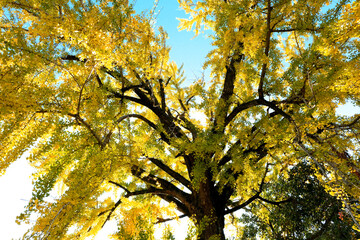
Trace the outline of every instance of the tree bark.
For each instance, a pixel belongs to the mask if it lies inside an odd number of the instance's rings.
[[[196,222],[198,229],[198,234],[197,239],[200,240],[225,240],[224,229],[224,217],[223,215],[217,216],[213,213],[212,215],[196,216]]]
[[[208,179],[212,179],[211,176],[207,176],[199,185],[200,185],[195,195],[195,207],[192,212],[198,232],[197,240],[225,240],[224,229],[224,215],[225,203],[219,196],[214,186],[214,182]],[[208,170],[206,175],[211,175],[210,170]]]

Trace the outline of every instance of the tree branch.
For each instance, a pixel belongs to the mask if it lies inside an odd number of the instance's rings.
[[[164,86],[163,81],[163,79],[159,79],[160,91],[161,104],[161,108],[164,110],[166,110],[165,94]]]
[[[125,95],[115,92],[113,92],[112,95],[109,95],[106,97],[111,98],[118,98],[122,100],[123,99],[125,99],[133,102],[143,106],[145,107],[149,107],[148,106],[142,99],[130,96]]]
[[[315,32],[319,31],[324,28],[290,28],[286,29],[272,29],[271,32],[279,33],[286,32],[300,31],[304,31]]]
[[[227,126],[237,115],[238,114],[244,110],[248,109],[252,107],[260,105],[260,101],[257,99],[240,104],[239,103],[225,119],[225,122],[224,126]]]
[[[234,85],[236,78],[236,71],[235,64],[240,63],[245,55],[241,54],[240,55],[239,49],[237,49],[231,59],[229,65],[226,66],[226,70],[223,88],[219,100],[219,104],[218,108],[216,112],[214,123],[214,130],[217,131],[218,124],[223,124],[229,108],[231,104],[231,102],[229,102],[230,98],[233,96],[234,92]],[[243,43],[239,43],[239,48],[243,47]],[[223,126],[222,129],[226,129]]]
[[[269,163],[266,163],[265,172],[260,184],[259,189],[259,191],[257,192],[261,193],[263,189],[264,183],[265,185],[265,180],[266,176],[269,171]],[[260,199],[260,196],[259,197]]]
[[[82,119],[78,113],[76,114],[74,114],[68,113],[69,116],[73,117],[78,121],[84,125],[95,138],[97,142],[100,146],[102,148],[106,147],[105,146],[102,140],[101,139],[92,128],[84,119]]]
[[[351,127],[357,123],[358,123],[359,119],[360,121],[360,116],[359,114],[356,118],[355,116],[355,119],[349,123],[345,124],[343,124],[329,123],[334,127],[338,128],[342,128],[346,129]]]
[[[86,61],[87,63],[87,59],[84,59],[82,60],[78,57],[74,55],[67,55],[63,57],[60,57],[61,60],[73,61],[77,61],[85,63]]]
[[[267,106],[271,108],[273,110],[278,114],[282,115],[284,117],[290,122],[294,123],[294,121],[290,115],[286,113],[281,109],[277,106],[276,105],[275,103],[268,101],[264,99],[259,99],[261,105]]]
[[[336,209],[334,209],[331,214],[326,220],[324,224],[321,227],[321,229],[313,234],[308,238],[305,240],[314,240],[319,238],[325,231],[329,226],[331,222],[331,219],[335,216],[336,212]]]
[[[139,114],[129,114],[125,115],[116,120],[117,125],[118,124],[122,121],[128,118],[130,118],[132,117],[140,119],[146,123],[152,128],[157,131],[160,135],[162,140],[168,144],[170,144],[170,141],[163,132],[161,132],[157,126],[152,122],[143,116]]]
[[[293,199],[291,198],[289,198],[285,200],[279,201],[275,201],[269,200],[259,196],[258,199],[259,199],[264,202],[274,205],[278,205],[289,202],[293,201]]]
[[[122,121],[128,118],[132,118],[131,117],[140,119],[144,121],[146,123],[152,128],[155,130],[158,130],[158,127],[152,122],[143,116],[139,114],[128,114],[126,115],[125,115],[116,120],[117,125],[118,124]]]
[[[186,187],[190,190],[192,190],[191,184],[189,180],[188,180],[184,177],[175,171],[173,170],[165,164],[162,161],[155,158],[148,158],[149,160],[161,169],[172,177],[176,180],[183,184]]]
[[[101,227],[102,228],[103,228],[107,221],[111,219],[110,218],[112,214],[121,203],[121,199],[120,199],[115,203],[114,207],[109,210],[108,210],[99,214],[98,216],[100,216],[107,212],[108,211],[109,211],[109,213],[107,217]]]
[[[259,190],[257,192],[254,196],[244,203],[236,207],[233,211],[229,210],[227,211],[232,211],[228,213],[230,213],[240,209],[247,206],[249,204],[254,200],[260,197],[260,195],[263,190],[263,184],[264,186],[266,176],[269,170],[269,164],[267,163],[265,168],[265,172],[263,177],[259,186]],[[228,184],[227,184],[223,187],[223,191],[221,195],[221,198],[225,199],[227,201],[235,191],[234,187]],[[232,174],[235,178],[236,179],[240,173],[232,173]],[[232,168],[227,171],[233,172]],[[258,160],[262,158],[264,156],[260,156]]]
[[[8,2],[8,4],[18,7],[21,9],[22,9],[28,12],[28,13],[34,15],[32,16],[40,17],[40,14],[36,13],[35,11],[43,12],[47,15],[48,15],[45,11],[41,10],[41,9],[26,5],[16,2]]]
[[[116,97],[129,99],[131,101],[138,103],[152,111],[159,119],[163,126],[166,132],[171,136],[179,138],[185,136],[179,127],[175,125],[173,117],[170,112],[166,113],[164,109],[161,108],[158,102],[153,93],[150,85],[142,80],[139,74],[134,70],[132,70],[135,76],[140,82],[142,87],[145,87],[145,90],[147,90],[150,96],[150,98],[138,87],[134,87],[133,89],[135,93],[139,98],[136,98],[128,96],[124,97],[124,95],[118,94],[113,95]],[[129,83],[131,82],[125,78],[122,74],[116,71],[111,71],[105,68],[103,70],[114,78]]]
[[[219,162],[218,165],[220,167],[224,165],[229,162],[232,158],[232,156],[231,158],[232,153],[235,149],[236,148],[241,146],[241,141],[239,140],[237,140],[228,150],[226,153]]]
[[[94,65],[92,69],[84,83],[80,88],[79,97],[77,107],[77,112],[79,115],[80,111],[81,105],[82,96],[84,89],[86,85],[89,81],[90,80],[96,65]]]
[[[120,184],[110,180],[109,183],[111,183],[119,187],[125,191],[127,193],[123,196],[127,198],[133,196],[141,195],[145,194],[154,193],[157,191],[159,191],[162,189],[157,189],[153,187],[151,187],[144,189],[137,190],[132,192],[130,191],[125,187]]]
[[[129,197],[139,195],[148,194],[150,193],[158,196],[166,201],[175,203],[177,207],[177,209],[185,214],[184,216],[188,216],[189,214],[188,208],[187,208],[185,204],[182,203],[174,197],[169,195],[165,190],[156,188],[151,186],[147,189],[143,189],[132,192],[118,183],[111,181],[108,182],[111,183],[123,189],[126,193],[124,197]],[[105,213],[110,210],[108,210],[99,214],[99,216]]]
[[[170,203],[172,203],[171,202],[175,204],[177,209],[178,210],[184,214],[186,216],[190,216],[189,205],[190,207],[189,203],[183,203],[176,198],[172,196],[165,193],[159,192],[154,194],[158,195],[157,196]]]
[[[129,197],[146,194],[150,194],[148,193],[154,194],[165,200],[169,202],[173,202],[177,207],[177,209],[183,213],[185,213],[182,215],[177,217],[181,218],[184,217],[189,216],[189,212],[187,207],[181,202],[172,196],[168,194],[166,190],[156,188],[151,186],[148,188],[135,191],[132,192],[120,184],[116,182],[110,180],[109,183],[113,184],[119,187],[125,191],[127,193],[123,196],[127,198]],[[119,199],[111,209],[102,212],[97,215],[100,216],[106,213],[106,212],[110,212],[109,213],[107,217],[102,226],[102,228],[105,224],[110,218],[112,214],[121,203],[121,199]],[[176,216],[175,218],[167,219],[162,219],[160,218],[155,224],[160,223],[176,219]]]
[[[160,185],[162,192],[158,193],[160,194],[164,194],[175,197],[185,204],[188,203],[189,195],[181,190],[171,183],[159,177],[157,177],[152,174],[147,174],[144,170],[139,167],[134,165],[131,169],[131,173],[135,176],[147,183],[155,187],[159,187]]]
[[[190,131],[192,135],[192,139],[195,140],[197,138],[198,132],[196,125],[194,124],[189,120],[187,118],[185,115],[185,113],[179,115],[180,121],[181,119],[184,124],[183,127]]]
[[[267,32],[265,42],[265,56],[268,57],[270,48],[271,31],[271,27],[270,23],[271,19],[271,14],[272,8],[270,0],[267,0]],[[260,80],[258,88],[259,99],[264,99],[264,91],[263,89],[264,81],[267,69],[267,63],[262,64],[262,68],[260,76]]]
[[[260,193],[258,192],[253,196],[248,199],[248,200],[241,204],[237,205],[237,206],[227,210],[224,213],[224,215],[232,213],[245,207],[251,203],[258,198]]]
[[[154,223],[156,224],[162,223],[170,221],[180,218],[182,218],[186,217],[188,216],[184,214],[182,215],[170,218],[162,219],[164,218],[158,218],[157,217],[158,221]]]

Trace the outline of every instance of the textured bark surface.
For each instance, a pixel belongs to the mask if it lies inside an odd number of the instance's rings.
[[[211,178],[211,172],[209,168],[206,173],[207,178],[201,182],[198,190],[194,196],[195,197],[194,206],[195,206],[193,215],[194,215],[199,233],[198,238],[200,240],[207,240],[211,239],[216,240],[225,240],[224,229],[224,210],[225,206],[214,186],[214,182],[210,180]]]

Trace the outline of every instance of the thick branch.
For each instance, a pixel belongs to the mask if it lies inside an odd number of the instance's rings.
[[[150,98],[147,97],[144,93],[139,90],[141,89],[135,89],[135,93],[141,98],[145,98],[144,97],[150,102],[149,106],[152,106],[152,110],[157,107],[159,107],[159,103],[157,99],[154,94],[152,87],[150,84],[149,80],[143,81],[143,79],[142,79],[137,71],[133,69],[132,71],[135,76],[139,81],[141,83],[142,83],[145,89],[148,93],[150,96]]]
[[[166,113],[165,110],[160,107],[156,99],[151,98],[147,97],[145,93],[138,88],[135,88],[134,91],[138,96],[141,100],[141,104],[151,110],[159,119],[167,133],[168,134],[173,137],[180,138],[184,136],[185,136],[179,127],[175,125],[174,120],[173,122],[174,118],[171,116],[170,112]]]
[[[256,153],[258,156],[257,162],[258,161],[267,155],[268,149],[266,148],[264,142],[257,147],[255,149],[254,147],[244,150],[242,147],[241,150],[242,150],[244,155],[246,155],[249,153]],[[239,139],[238,141],[234,143],[220,161],[219,160],[218,166],[222,166],[229,162],[231,159],[231,155],[232,155],[234,150],[238,147],[241,147],[241,142]]]
[[[191,206],[187,203],[183,203],[176,198],[167,194],[166,194],[159,192],[158,193],[154,193],[158,196],[164,200],[170,203],[172,203],[171,202],[175,204],[177,209],[178,210],[184,214],[186,216],[190,216],[189,206]]]
[[[270,0],[268,0],[267,3],[268,3],[267,10],[267,30],[265,42],[265,56],[268,56],[269,54],[270,47],[271,31],[270,20],[271,22],[271,14],[272,8],[270,4]],[[259,99],[264,99],[264,93],[263,89],[264,81],[267,69],[267,63],[264,63],[262,66],[261,74],[260,76],[260,80],[258,88]]]
[[[157,177],[152,174],[147,174],[144,170],[137,166],[132,166],[131,173],[135,176],[147,183],[155,187],[161,187],[162,192],[160,193],[165,194],[174,197],[178,199],[183,203],[185,204],[188,202],[189,194],[186,193],[181,190],[171,183],[166,180],[159,177]]]
[[[155,158],[148,158],[149,160],[157,166],[168,174],[176,180],[183,184],[185,186],[190,190],[192,190],[191,184],[190,181],[185,178],[181,175],[175,171],[173,170],[165,164],[162,161]]]
[[[151,186],[145,189],[143,189],[131,192],[126,188],[120,184],[113,181],[109,181],[109,183],[111,183],[119,187],[125,191],[127,193],[123,196],[128,197],[146,194],[153,194],[158,196],[168,202],[172,202],[176,205],[178,210],[184,214],[184,215],[179,216],[182,217],[189,216],[189,212],[188,209],[185,204],[184,204],[174,197],[169,195],[167,191],[165,190],[156,188]],[[102,212],[97,216],[100,216],[109,211],[112,211],[116,209],[112,208],[111,210],[107,210],[103,212]],[[163,219],[162,223],[163,222],[168,221]],[[111,214],[111,212],[108,217],[109,219]]]
[[[187,118],[185,115],[185,113],[182,114],[181,113],[179,117],[185,125],[183,125],[183,127],[190,131],[192,135],[192,139],[195,140],[197,138],[198,132],[196,125],[194,124],[189,120]]]
[[[160,89],[161,106],[161,107],[164,111],[166,109],[165,94],[164,86],[163,81],[162,79],[159,79]]]
[[[148,107],[147,103],[142,100],[142,99],[130,96],[125,95],[115,92],[113,92],[112,95],[109,95],[106,97],[111,98],[118,98],[122,100],[123,99],[129,100],[130,101],[136,103],[145,107]]]
[[[233,152],[237,147],[241,147],[241,141],[239,140],[237,140],[229,149],[227,152],[222,158],[219,162],[218,165],[220,167],[224,165],[229,162],[232,158],[232,156],[231,156]]]
[[[137,118],[142,120],[149,125],[149,126],[155,130],[158,130],[157,126],[152,122],[143,116],[139,114],[128,114],[126,115],[125,115],[121,117],[117,120],[116,121],[117,125],[118,124],[122,121],[128,118],[132,118],[131,117]]]
[[[74,61],[84,62],[84,64],[87,60],[88,59],[84,59],[82,60],[78,57],[74,55],[67,55],[65,56],[60,58],[61,60]]]
[[[237,115],[238,114],[243,111],[252,107],[257,106],[260,104],[260,101],[257,99],[240,104],[238,104],[227,117],[226,117],[224,126],[227,126]]]
[[[276,112],[276,113],[281,115],[287,119],[288,121],[293,123],[294,122],[292,118],[289,114],[286,113],[281,109],[277,106],[276,105],[275,103],[267,101],[268,100],[260,99],[260,104],[263,105],[270,107],[270,108]]]
[[[233,96],[234,92],[234,85],[236,78],[236,70],[235,66],[236,64],[241,62],[244,56],[244,55],[239,53],[238,49],[233,56],[232,56],[229,64],[226,68],[224,83],[221,95],[219,99],[219,105],[216,114],[214,122],[214,128],[216,132],[216,129],[218,124],[224,124],[223,120],[224,121],[231,103],[229,100]],[[243,45],[244,44],[240,43],[239,43],[241,49]]]
[[[240,56],[233,56],[230,61],[229,65],[226,67],[226,71],[223,88],[222,91],[220,98],[225,104],[233,94],[234,88],[234,83],[236,78],[236,74],[235,63],[241,61],[242,55]],[[235,58],[239,58],[240,59],[235,59]]]

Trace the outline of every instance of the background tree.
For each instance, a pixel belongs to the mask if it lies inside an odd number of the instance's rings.
[[[340,200],[326,192],[317,179],[315,169],[309,164],[305,162],[301,162],[291,169],[288,178],[280,177],[279,181],[272,186],[267,186],[266,196],[279,195],[292,200],[279,205],[267,205],[261,202],[255,202],[245,211],[248,212],[241,217],[240,223],[244,224],[241,239],[257,239],[260,237],[267,239],[326,239],[358,239],[360,235],[351,228],[352,224],[351,218],[345,214]],[[265,218],[257,213],[269,211]]]
[[[28,235],[30,239],[75,239],[95,235],[110,218],[118,219],[120,232],[141,237],[151,232],[151,224],[185,216],[190,217],[196,226],[198,239],[224,239],[225,216],[258,202],[277,205],[291,200],[282,198],[283,194],[266,196],[266,186],[277,181],[280,173],[285,174],[291,166],[306,158],[317,166],[320,181],[333,194],[342,199],[346,213],[353,220],[354,228],[360,229],[358,209],[360,179],[358,146],[359,114],[344,118],[336,114],[336,108],[347,101],[359,104],[359,23],[360,5],[359,1],[226,0],[180,1],[180,6],[190,14],[190,19],[181,21],[181,29],[194,29],[197,35],[205,29],[211,29],[214,49],[207,56],[205,66],[211,69],[210,79],[200,79],[186,88],[181,71],[169,58],[169,48],[166,44],[166,33],[152,25],[153,12],[136,15],[129,1],[21,0],[15,1],[1,0],[0,60],[1,160],[0,168],[2,172],[26,151],[31,151],[29,161],[38,171],[35,175],[33,196],[20,220],[27,220],[32,213],[38,218]],[[204,124],[198,121],[190,114],[195,111],[204,113]],[[47,198],[53,189],[59,189],[59,198],[52,200]],[[136,227],[141,223],[145,228],[139,231]]]

